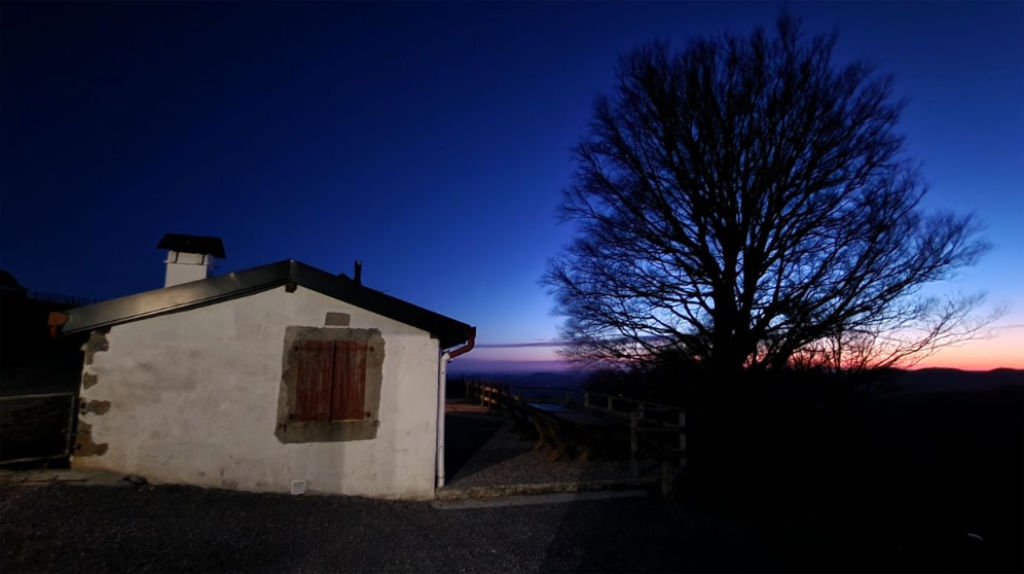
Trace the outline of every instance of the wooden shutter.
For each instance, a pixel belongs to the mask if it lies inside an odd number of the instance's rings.
[[[366,417],[364,405],[366,367],[368,346],[365,342],[357,341],[337,341],[335,345],[333,381],[333,391],[331,403],[331,421],[362,420]]]
[[[296,407],[293,413],[295,421],[331,421],[332,389],[332,366],[334,343],[330,341],[301,341],[297,345],[293,355],[297,366],[296,393]]]

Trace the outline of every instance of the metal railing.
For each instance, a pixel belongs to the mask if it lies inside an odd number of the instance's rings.
[[[75,393],[47,393],[43,394],[21,395],[0,397],[0,463],[13,463],[64,458],[70,455],[74,437],[74,421],[77,413]]]
[[[558,404],[605,418],[619,421],[629,430],[630,458],[630,470],[634,477],[639,474],[639,459],[650,458],[667,462],[673,462],[681,469],[686,468],[686,418],[684,409],[674,406],[570,388],[516,386],[477,379],[466,379],[466,398],[497,411],[513,415],[522,411],[527,403]]]
[[[69,295],[34,291],[28,291],[26,297],[30,299],[47,303],[51,303],[61,305],[65,305],[69,307],[76,307],[88,305],[96,303],[100,301],[100,299]]]

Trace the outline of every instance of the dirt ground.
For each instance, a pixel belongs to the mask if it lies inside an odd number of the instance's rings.
[[[346,497],[298,497],[178,487],[49,486],[0,486],[0,537],[3,541],[2,562],[3,572],[298,572],[315,571],[392,572],[432,572],[651,571],[760,569],[767,563],[764,551],[738,530],[645,497],[585,502],[442,511],[426,503],[380,501]]]
[[[84,486],[53,484],[44,486],[0,485],[0,565],[4,572],[656,572],[699,571],[964,571],[1001,570],[998,546],[969,539],[922,538],[913,532],[900,536],[846,529],[836,524],[795,524],[785,517],[765,515],[726,520],[684,501],[666,502],[653,497],[644,497],[456,510],[439,509],[430,503],[383,501],[346,497],[274,495],[170,486]]]

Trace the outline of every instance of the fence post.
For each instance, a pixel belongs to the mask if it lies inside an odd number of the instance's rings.
[[[584,396],[584,408],[587,409],[590,407],[590,393],[586,391],[585,390],[583,394]]]
[[[680,411],[679,418],[679,448],[681,452],[679,462],[679,466],[684,469],[687,465],[686,444],[686,422],[685,411]]]
[[[634,479],[638,478],[639,472],[637,457],[638,451],[638,417],[636,412],[631,412],[630,417],[630,477]]]
[[[673,476],[669,461],[666,459],[662,461],[661,470],[661,489],[662,497],[666,499],[670,498],[673,492]]]

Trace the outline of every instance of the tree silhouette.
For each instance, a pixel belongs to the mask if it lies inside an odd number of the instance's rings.
[[[894,131],[904,102],[892,99],[891,81],[861,63],[838,66],[831,61],[836,34],[802,38],[797,21],[783,15],[771,37],[761,28],[746,39],[732,36],[697,40],[680,54],[657,42],[621,57],[613,95],[597,99],[589,132],[575,148],[576,174],[562,201],[562,217],[578,223],[578,235],[565,253],[552,261],[544,280],[556,298],[558,312],[566,317],[563,333],[575,343],[567,351],[576,358],[616,362],[648,359],[664,352],[681,353],[719,373],[813,362],[836,365],[834,342],[857,341],[865,364],[894,364],[972,332],[971,312],[978,300],[971,297],[943,301],[919,298],[920,288],[976,261],[984,249],[971,216],[923,213],[918,205],[926,190],[916,165],[906,156],[903,137]]]

